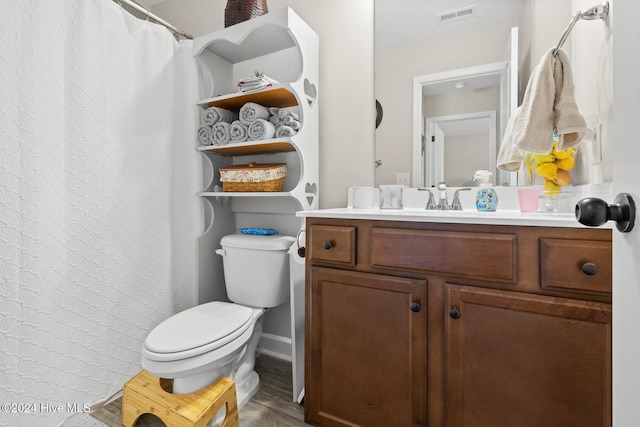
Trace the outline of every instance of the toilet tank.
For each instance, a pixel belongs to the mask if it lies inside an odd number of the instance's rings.
[[[223,256],[223,266],[226,288],[229,299],[236,303],[249,306],[267,308],[277,306],[287,301],[289,297],[289,259],[288,250],[296,239],[290,236],[233,234],[225,236],[221,240],[222,251],[216,251]]]

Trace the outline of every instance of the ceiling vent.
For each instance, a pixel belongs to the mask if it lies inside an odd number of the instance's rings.
[[[469,6],[451,11],[436,14],[436,20],[438,24],[442,24],[476,16],[477,12],[477,4]]]

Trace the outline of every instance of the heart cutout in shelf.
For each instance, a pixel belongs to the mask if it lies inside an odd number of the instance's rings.
[[[305,190],[306,198],[309,204],[309,206],[312,206],[315,198],[316,198],[317,194],[317,187],[316,183],[306,183],[305,188]]]
[[[305,77],[304,82],[304,91],[308,98],[309,105],[311,106],[315,102],[317,95],[317,90],[316,86],[307,79]]]

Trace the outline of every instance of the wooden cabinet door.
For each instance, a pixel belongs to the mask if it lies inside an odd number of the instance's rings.
[[[450,426],[581,426],[611,426],[611,306],[607,304],[453,285],[447,285],[447,307],[445,324],[448,365],[448,417]]]
[[[312,267],[307,288],[307,324],[305,422],[313,425],[330,426],[400,427],[426,425],[426,281],[362,273]]]

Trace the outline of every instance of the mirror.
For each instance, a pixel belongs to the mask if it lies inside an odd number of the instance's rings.
[[[384,117],[375,134],[375,168],[376,184],[395,184],[398,174],[410,174],[412,187],[434,184],[427,179],[438,168],[423,156],[431,150],[429,129],[425,127],[428,118],[496,111],[496,150],[498,150],[508,118],[522,96],[531,73],[544,53],[557,45],[575,10],[587,10],[599,0],[559,0],[552,2],[537,0],[436,0],[418,2],[414,0],[375,0],[375,96],[384,110]],[[601,132],[589,142],[577,159],[590,166],[603,159],[598,173],[582,173],[578,180],[610,180],[610,126],[611,114],[610,97],[611,38],[608,23],[578,22],[563,47],[572,60],[577,99],[582,114],[594,116],[594,127],[602,126]],[[499,85],[471,88],[471,83],[463,90],[452,88],[448,98],[443,95],[430,101],[418,101],[420,89],[427,90],[425,82],[434,83],[437,77],[455,87],[455,75],[478,67],[487,67],[499,63],[506,68],[498,75]],[[492,95],[488,103],[480,103],[476,110],[466,109],[454,110],[454,97],[463,98],[462,105],[469,108],[472,95]],[[497,185],[517,185],[516,173],[499,172],[494,176]],[[519,27],[517,40],[510,44],[514,27]],[[512,88],[508,100],[501,85]],[[442,165],[446,181],[448,167]],[[436,111],[429,110],[434,104],[439,106]]]
[[[503,176],[495,170],[496,151],[510,113],[509,97],[500,93],[513,88],[513,103],[517,104],[517,79],[508,74],[514,70],[517,77],[517,64],[511,68],[511,48],[507,46],[513,27],[518,25],[523,1],[488,0],[476,1],[473,10],[467,10],[468,2],[444,0],[421,2],[406,0],[375,0],[376,97],[384,109],[385,117],[376,132],[376,185],[395,183],[397,173],[410,172],[412,187],[432,186],[443,180],[449,185],[467,185],[476,169],[494,170],[493,180],[498,183],[509,182],[509,176]],[[474,135],[483,134],[482,142],[460,144],[463,138],[453,125],[461,120],[449,121],[447,127],[452,138],[445,136],[444,142],[435,141],[432,126],[435,118],[469,114],[473,115],[495,110],[495,125],[482,131],[474,131]],[[447,11],[469,14],[469,18],[450,18],[438,14]],[[480,156],[471,160],[472,151]],[[466,156],[456,152],[463,150]],[[466,137],[467,142],[475,138]]]
[[[502,62],[414,77],[413,82],[413,129],[412,184],[417,187],[433,187],[439,182],[445,182],[451,186],[472,186],[472,178],[476,170],[488,170],[492,172],[492,184],[509,184],[513,174],[502,174],[496,169],[497,139],[503,136],[508,118],[517,105],[517,67],[510,65],[516,62],[517,58],[508,58]],[[517,38],[517,28],[512,28],[510,42]],[[514,51],[508,45],[506,51],[515,56]],[[499,124],[495,116],[499,114]]]

